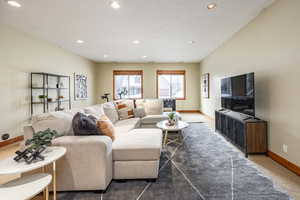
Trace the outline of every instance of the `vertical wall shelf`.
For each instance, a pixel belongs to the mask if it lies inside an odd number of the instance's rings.
[[[46,73],[38,72],[32,72],[31,75],[31,115],[49,112],[54,111],[58,111],[66,109],[71,109],[71,102],[70,81],[70,77],[62,75]],[[38,98],[43,94],[44,98]]]

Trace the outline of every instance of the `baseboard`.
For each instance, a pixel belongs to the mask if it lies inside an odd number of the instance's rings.
[[[267,153],[270,158],[283,166],[293,172],[299,176],[300,176],[300,167],[294,164],[282,157],[271,151],[268,151]]]
[[[182,113],[201,113],[200,110],[177,110],[177,112]]]
[[[24,140],[24,136],[19,136],[3,141],[0,142],[0,148],[14,143],[19,142]]]

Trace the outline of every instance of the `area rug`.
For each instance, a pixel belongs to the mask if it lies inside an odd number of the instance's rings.
[[[142,180],[138,181],[128,181],[123,183],[112,181],[106,193],[102,194],[91,192],[59,192],[58,198],[64,200],[142,200],[285,200],[292,199],[289,195],[274,185],[271,179],[265,176],[258,170],[253,162],[245,159],[244,155],[226,142],[220,135],[215,133],[204,123],[191,123],[190,126],[183,131],[183,140],[181,145],[169,145],[162,153],[158,180],[153,183]]]

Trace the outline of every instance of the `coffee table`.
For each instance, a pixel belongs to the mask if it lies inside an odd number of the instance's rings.
[[[157,123],[156,126],[161,129],[165,132],[163,143],[164,147],[169,144],[172,143],[177,143],[178,138],[177,138],[174,140],[172,140],[168,141],[168,136],[169,132],[180,132],[185,128],[189,126],[189,124],[185,122],[179,120],[176,124],[171,126],[167,125],[168,121],[169,120],[164,120]]]
[[[53,199],[56,200],[56,161],[65,155],[66,151],[66,148],[53,146],[54,147],[47,147],[45,151],[41,153],[45,158],[44,160],[32,163],[33,164],[27,164],[25,161],[17,162],[13,160],[14,156],[8,158],[0,161],[0,175],[18,174],[21,173],[21,174],[27,172],[32,171],[36,169],[42,168],[43,172],[45,172],[45,167],[50,164],[52,164],[52,173],[53,193]]]

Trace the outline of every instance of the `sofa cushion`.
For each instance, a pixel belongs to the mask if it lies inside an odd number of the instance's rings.
[[[98,118],[103,115],[104,115],[104,112],[102,104],[97,104],[99,105],[95,105],[84,108],[84,113],[89,114],[87,115],[92,115]]]
[[[133,129],[139,127],[140,125],[140,118],[131,118],[129,119],[117,121],[114,125],[115,125],[116,134],[117,136],[122,134],[126,134],[127,133]]]
[[[141,124],[156,124],[156,123],[161,121],[169,119],[168,118],[168,116],[166,115],[148,115],[144,117],[141,120]]]
[[[57,112],[45,113],[34,116],[33,116],[31,121],[34,132],[44,131],[45,130],[49,128],[49,129],[57,131],[59,134],[66,135],[73,135],[73,131],[72,124],[73,116],[71,113],[63,111],[59,111]]]
[[[113,161],[141,161],[158,160],[160,157],[162,145],[162,131],[159,129],[134,129],[127,134],[121,137],[117,137],[113,144]]]
[[[141,108],[137,108],[133,109],[134,115],[134,116],[138,118],[142,118],[146,116],[146,114],[145,109],[140,107]]]
[[[89,116],[86,115],[86,114],[78,112],[74,117],[72,121],[72,124],[74,135],[79,136],[97,135],[101,135],[102,134],[97,127],[96,121],[97,119],[91,115]]]
[[[102,103],[103,110],[106,116],[110,119],[112,123],[116,123],[117,122],[119,118],[118,113],[113,102],[108,102],[103,104]]]
[[[159,115],[163,113],[163,100],[161,99],[145,99],[144,107],[147,115]]]

